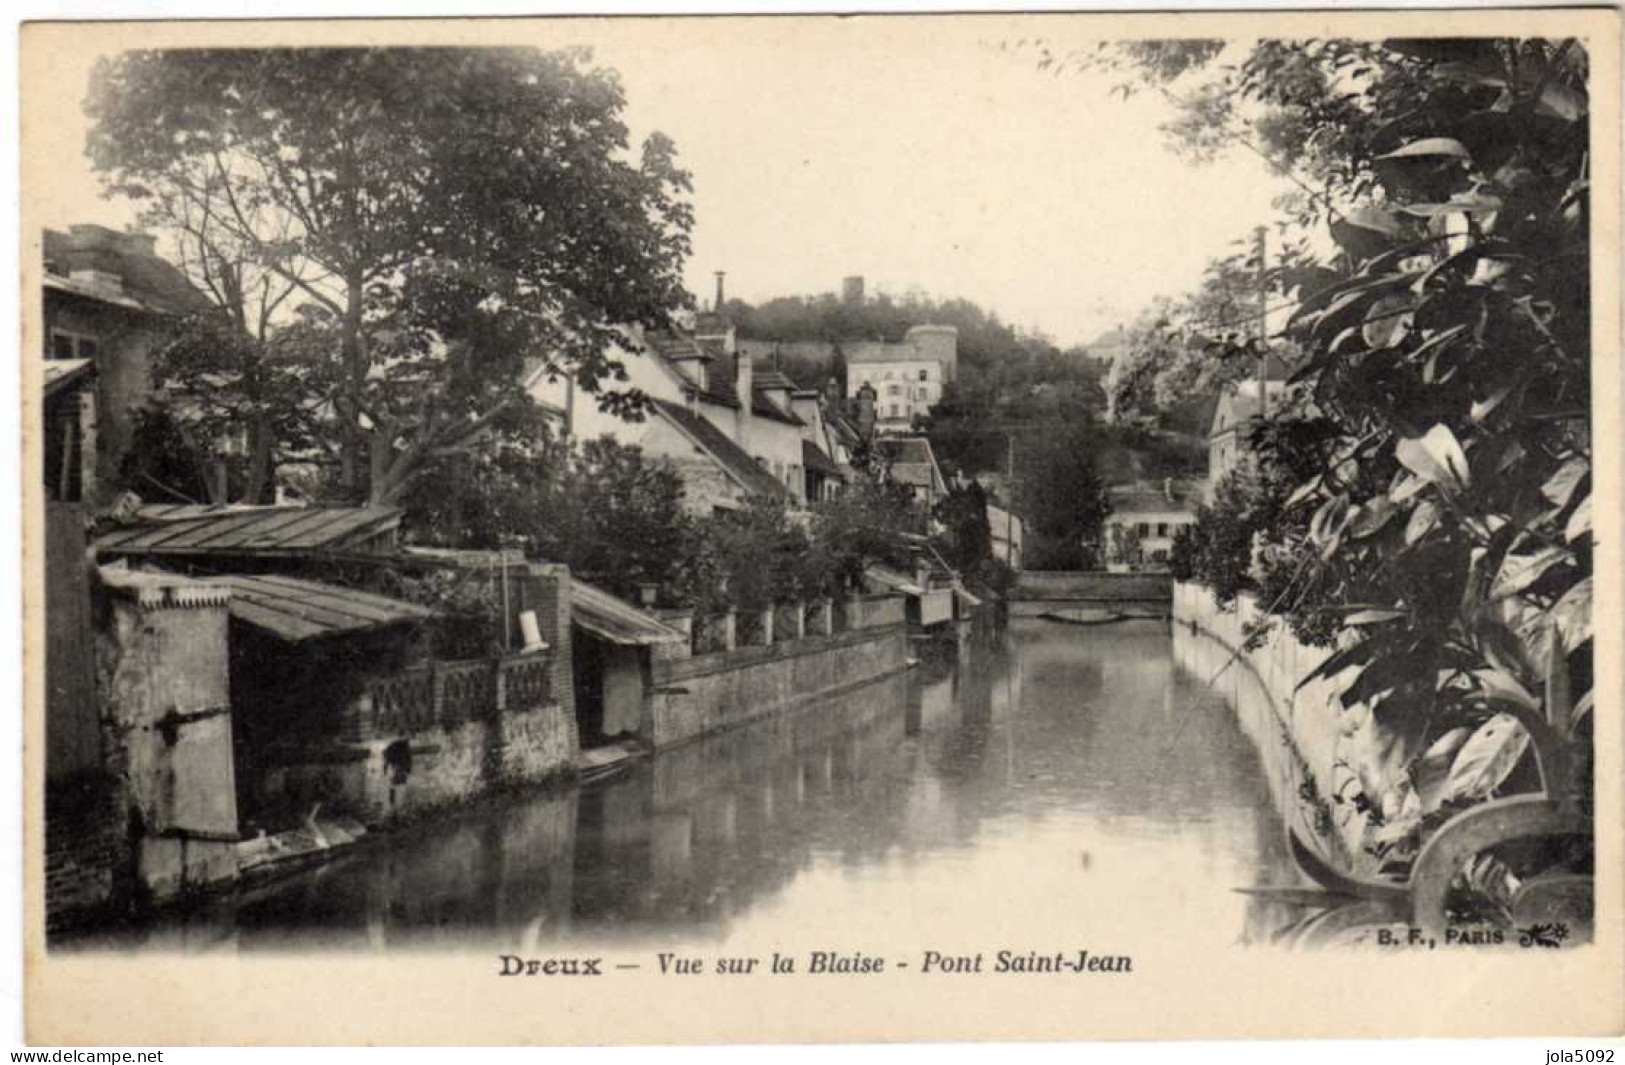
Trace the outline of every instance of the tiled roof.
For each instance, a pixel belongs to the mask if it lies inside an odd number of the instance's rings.
[[[844,474],[836,463],[817,444],[804,439],[802,443],[803,459],[803,467],[808,471],[831,477],[844,479]]]
[[[339,586],[278,575],[230,575],[210,579],[208,583],[223,585],[231,589],[229,608],[232,618],[269,632],[293,643],[317,637],[367,631],[391,625],[421,621],[434,616],[434,611],[425,606]]]
[[[98,553],[136,555],[289,555],[364,549],[370,540],[398,529],[402,510],[394,507],[326,508],[286,508],[270,507],[198,509],[184,508],[144,508],[137,516],[137,523],[106,534],[95,542]],[[174,515],[165,514],[164,509],[174,509]]]
[[[580,580],[572,580],[570,588],[572,622],[596,636],[616,644],[638,646],[685,641],[684,634],[612,595]]]
[[[688,410],[679,404],[657,398],[652,401],[656,410],[718,462],[727,473],[750,492],[777,497],[789,497],[789,490],[737,444],[703,417]]]

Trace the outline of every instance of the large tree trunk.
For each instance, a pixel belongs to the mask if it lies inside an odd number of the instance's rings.
[[[369,497],[369,487],[361,483],[363,453],[365,446],[366,431],[360,423],[360,411],[363,406],[367,369],[362,333],[362,319],[364,287],[360,271],[354,271],[346,278],[346,303],[341,338],[345,378],[345,392],[352,410],[345,419],[340,458],[341,483],[347,497],[353,501]]]

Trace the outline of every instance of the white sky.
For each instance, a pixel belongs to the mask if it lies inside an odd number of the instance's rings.
[[[989,20],[691,20],[681,24],[648,20],[512,23],[502,40],[543,46],[585,42],[624,78],[634,143],[652,128],[669,133],[695,182],[694,254],[686,269],[690,289],[705,300],[713,293],[712,270],[727,270],[729,294],[757,303],[773,296],[833,292],[846,274],[864,274],[870,291],[967,297],[1023,328],[1042,330],[1063,344],[1083,341],[1130,318],[1155,295],[1176,295],[1193,287],[1205,263],[1272,217],[1268,201],[1283,185],[1244,150],[1211,166],[1193,167],[1169,152],[1156,128],[1169,109],[1157,95],[1111,96],[1109,76],[1041,74],[1034,54],[999,52],[994,45],[1019,33],[1069,29],[1055,18],[1030,27]],[[40,221],[57,228],[81,220],[124,226],[134,216],[128,205],[101,200],[82,151],[84,122],[49,141],[53,189],[40,203]],[[94,56],[80,53],[57,62],[50,84],[79,100]]]

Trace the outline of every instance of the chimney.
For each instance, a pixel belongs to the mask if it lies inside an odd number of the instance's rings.
[[[864,277],[859,275],[844,277],[842,284],[842,301],[849,304],[862,304],[864,297],[864,290],[865,286]]]
[[[716,282],[715,295],[715,301],[713,309],[716,313],[722,313],[725,302],[725,283],[726,271],[716,271],[714,274]]]
[[[745,352],[738,352],[734,355],[735,369],[735,388],[739,404],[736,441],[742,447],[749,448],[750,428],[752,418],[753,386],[753,370],[751,357]]]
[[[1172,485],[1172,477],[1164,479],[1164,493],[1167,501],[1171,503],[1175,501]]]

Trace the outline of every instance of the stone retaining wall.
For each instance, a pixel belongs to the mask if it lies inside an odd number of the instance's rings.
[[[1369,875],[1372,858],[1362,849],[1368,814],[1354,808],[1352,796],[1362,791],[1373,797],[1385,793],[1402,770],[1391,740],[1380,734],[1365,706],[1344,707],[1340,695],[1351,677],[1347,673],[1299,686],[1334,650],[1305,646],[1279,621],[1255,649],[1242,650],[1248,632],[1263,618],[1254,597],[1244,593],[1229,611],[1221,609],[1208,589],[1196,583],[1175,583],[1173,591],[1174,661],[1233,705],[1243,727],[1258,746],[1278,808],[1308,842],[1321,841],[1325,855],[1341,868]]]
[[[907,665],[907,637],[901,598],[863,600],[860,619],[865,626],[830,636],[810,636],[792,641],[681,658],[655,660],[651,742],[658,749],[732,727],[766,715],[791,710],[806,702],[902,671]]]

